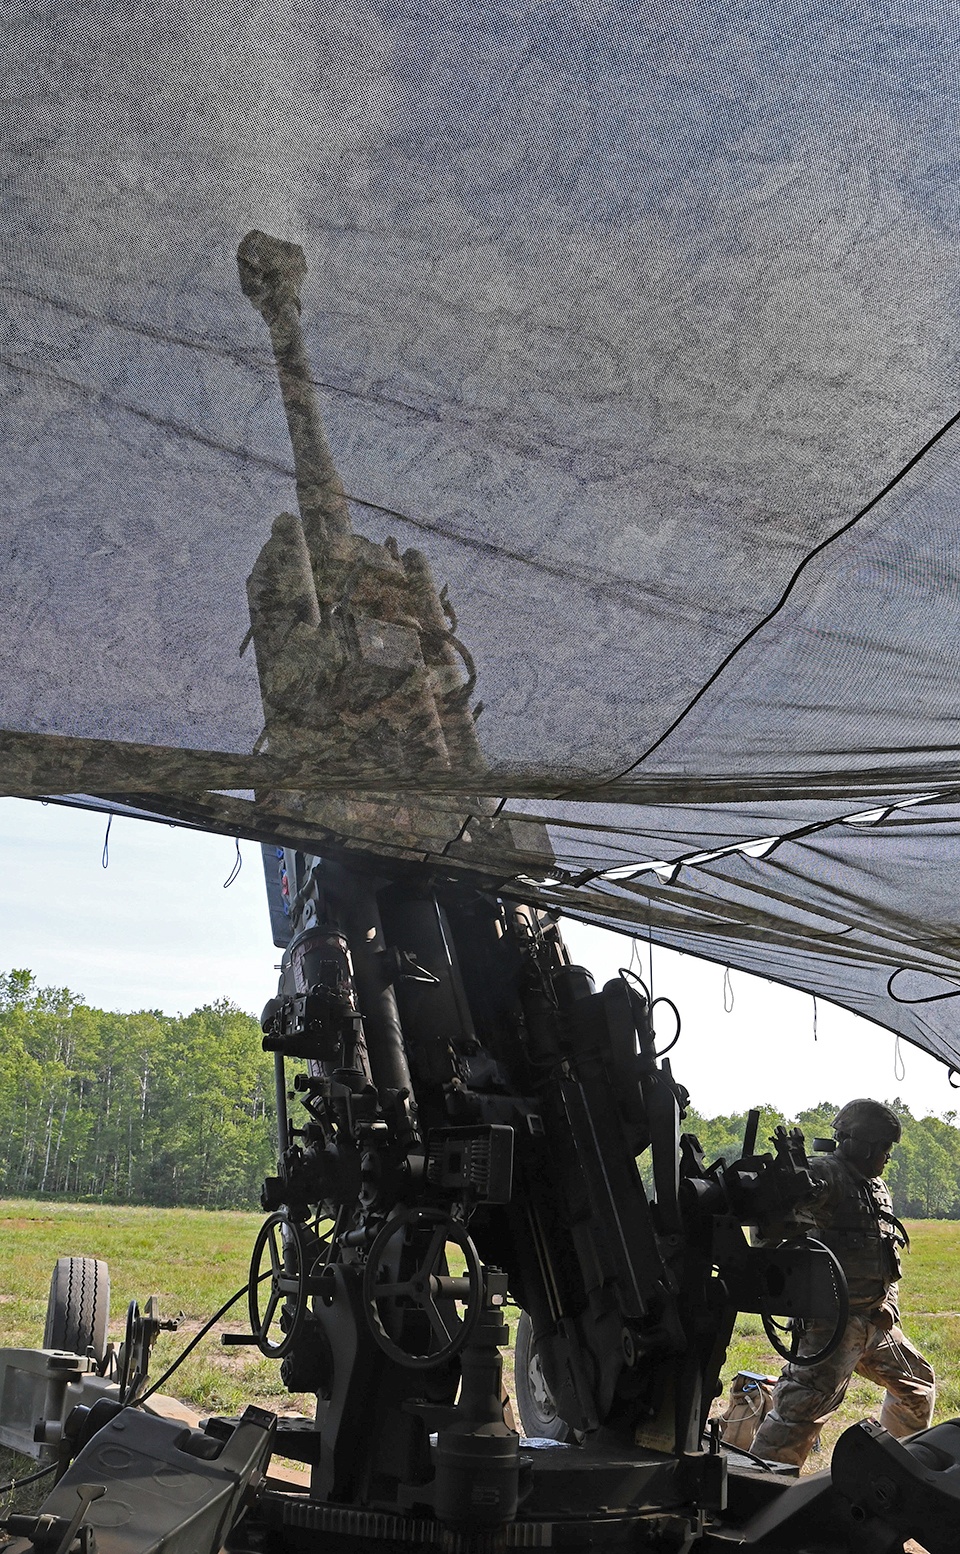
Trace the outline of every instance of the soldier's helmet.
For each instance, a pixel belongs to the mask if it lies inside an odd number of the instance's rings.
[[[843,1106],[833,1122],[834,1131],[839,1138],[849,1137],[863,1143],[892,1144],[899,1142],[902,1132],[901,1123],[895,1112],[883,1104],[868,1098],[857,1098]]]

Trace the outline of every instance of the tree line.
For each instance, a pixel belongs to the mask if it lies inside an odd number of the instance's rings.
[[[115,1013],[94,1009],[66,988],[40,988],[29,970],[0,974],[0,1191],[8,1195],[42,1195],[161,1206],[256,1208],[263,1178],[274,1170],[277,1150],[272,1059],[262,1052],[259,1023],[227,1000],[219,1000],[182,1017],[154,1011]],[[960,1218],[960,1134],[956,1113],[918,1119],[898,1099],[889,1103],[902,1119],[903,1137],[885,1173],[899,1216],[915,1218]],[[748,1113],[707,1118],[691,1109],[682,1127],[699,1138],[709,1163],[721,1156],[733,1160],[741,1151]],[[762,1151],[778,1122],[801,1127],[811,1152],[814,1138],[829,1137],[839,1103],[826,1102],[788,1118],[768,1105],[761,1110],[757,1149]]]
[[[115,1013],[94,1009],[66,988],[40,988],[29,970],[0,974],[0,1184],[5,1194],[52,1195],[132,1204],[256,1208],[264,1175],[276,1168],[273,1062],[263,1053],[258,1022],[224,999],[181,1017],[154,1011]]]

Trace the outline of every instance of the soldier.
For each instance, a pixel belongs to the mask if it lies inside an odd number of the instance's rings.
[[[850,1316],[839,1346],[826,1359],[808,1368],[787,1364],[775,1388],[773,1406],[756,1435],[752,1451],[765,1459],[802,1465],[823,1425],[843,1399],[852,1374],[857,1373],[886,1388],[879,1423],[894,1436],[903,1437],[930,1426],[935,1400],[935,1375],[928,1361],[913,1347],[900,1328],[896,1283],[901,1273],[898,1249],[908,1245],[907,1234],[893,1213],[891,1196],[880,1175],[902,1133],[896,1113],[876,1101],[860,1098],[846,1104],[835,1118],[836,1152],[810,1161],[810,1172],[823,1183],[821,1193],[805,1211],[813,1234],[834,1252],[846,1275],[850,1297]],[[833,1328],[829,1320],[809,1320],[804,1323],[798,1354],[814,1354],[828,1342]]]

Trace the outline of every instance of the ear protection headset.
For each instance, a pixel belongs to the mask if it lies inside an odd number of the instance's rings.
[[[882,1150],[886,1150],[892,1147],[894,1140],[870,1138],[862,1135],[848,1134],[838,1137],[838,1151],[843,1157],[855,1163],[864,1163]]]
[[[838,1151],[844,1158],[854,1161],[867,1159],[874,1147],[871,1141],[851,1135],[844,1135],[838,1139]]]

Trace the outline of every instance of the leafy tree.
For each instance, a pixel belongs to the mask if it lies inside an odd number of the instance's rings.
[[[258,1201],[260,1183],[275,1161],[272,1062],[262,1053],[259,1024],[225,999],[183,1017],[169,1017],[153,1010],[120,1015],[90,1008],[66,989],[40,989],[30,971],[14,970],[0,977],[0,1187],[9,1192],[63,1194],[117,1201],[247,1208]]]

